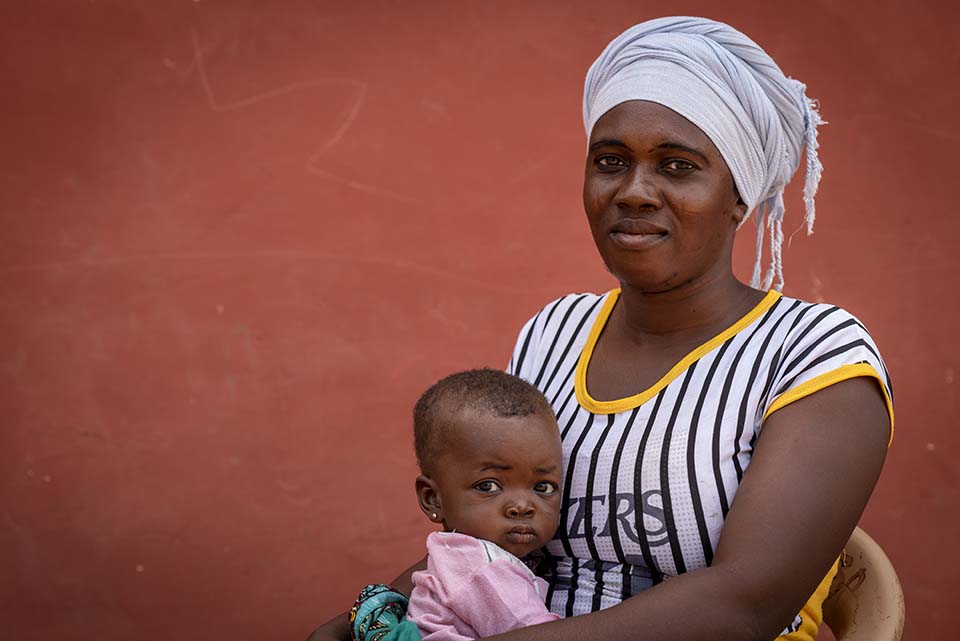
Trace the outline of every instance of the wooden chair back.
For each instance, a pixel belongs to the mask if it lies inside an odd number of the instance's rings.
[[[824,621],[835,635],[837,641],[899,641],[905,621],[905,609],[903,593],[893,566],[879,545],[858,527],[854,532],[845,548],[837,575],[834,579],[828,596],[824,603]]]

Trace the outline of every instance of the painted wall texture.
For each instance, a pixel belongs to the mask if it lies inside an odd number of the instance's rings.
[[[613,286],[593,248],[579,203],[584,143],[579,112],[583,73],[608,40],[629,24],[668,12],[726,19],[756,39],[823,104],[822,157],[825,166],[815,236],[797,233],[785,250],[786,294],[843,305],[865,321],[885,354],[896,387],[897,433],[883,476],[861,523],[893,559],[907,595],[906,641],[951,638],[960,588],[957,398],[960,370],[956,192],[960,58],[960,12],[946,2],[772,2],[441,2],[71,1],[5,4],[0,13],[3,249],[0,264],[0,637],[22,640],[298,639],[350,603],[363,583],[390,579],[421,555],[428,524],[414,503],[410,410],[422,389],[457,368],[505,365],[519,326],[547,301],[570,291],[602,291]],[[738,274],[749,274],[754,235],[744,228],[736,256]],[[801,226],[798,186],[788,193],[787,233]]]

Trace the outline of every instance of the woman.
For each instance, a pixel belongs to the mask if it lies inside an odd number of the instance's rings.
[[[840,309],[780,297],[783,190],[807,150],[805,195],[809,228],[820,167],[816,153],[817,114],[799,82],[789,79],[755,43],[726,25],[699,18],[664,18],[637,25],[612,41],[587,74],[583,120],[589,137],[583,204],[598,251],[621,287],[604,295],[570,295],[548,305],[522,329],[509,369],[542,389],[556,411],[563,441],[565,480],[560,528],[547,547],[548,608],[568,618],[495,637],[520,641],[539,639],[586,641],[630,637],[667,641],[691,639],[814,639],[822,617],[820,608],[841,550],[857,522],[879,475],[893,427],[889,380],[872,339],[857,319]],[[770,229],[771,265],[761,280],[761,234],[752,288],[734,278],[731,261],[734,232],[751,215]],[[342,618],[317,631],[314,638],[344,635]]]

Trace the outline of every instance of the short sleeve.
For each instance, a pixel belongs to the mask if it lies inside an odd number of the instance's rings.
[[[450,606],[460,619],[468,623],[482,637],[491,636],[526,626],[557,620],[558,616],[548,611],[531,577],[527,576],[521,568],[506,560],[495,560],[484,564],[464,583],[450,601]]]
[[[793,402],[841,381],[862,376],[873,378],[878,382],[887,406],[890,422],[890,437],[892,441],[894,421],[892,384],[885,364],[874,341],[864,326],[857,318],[838,307],[819,305],[811,313],[805,315],[805,321],[792,329],[785,338],[783,356],[775,366],[775,372],[763,416],[764,420],[778,410]]]

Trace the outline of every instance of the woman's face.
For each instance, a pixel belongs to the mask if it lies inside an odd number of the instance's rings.
[[[736,226],[745,214],[746,207],[740,203],[730,172],[715,145],[699,128],[672,110],[655,103],[635,100],[622,103],[603,115],[593,127],[586,164],[583,196],[584,206],[596,245],[609,271],[622,283],[647,292],[662,292],[698,281],[707,282],[730,274],[732,245]]]

